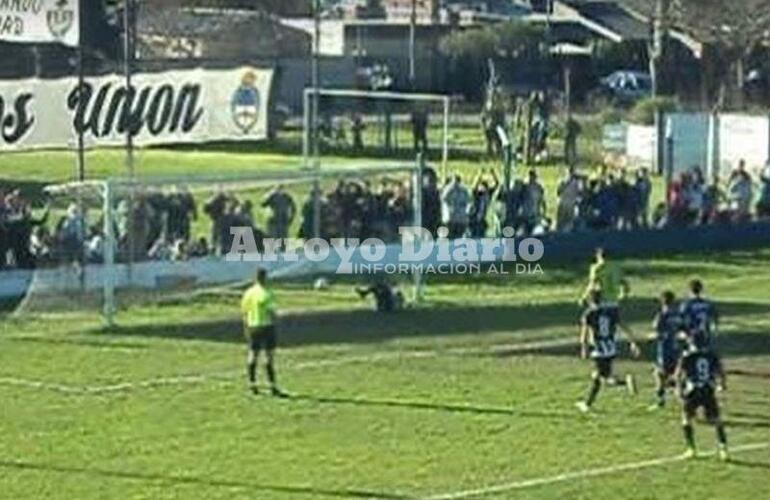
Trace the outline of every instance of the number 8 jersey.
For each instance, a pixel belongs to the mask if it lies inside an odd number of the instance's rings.
[[[617,331],[620,320],[619,309],[615,306],[598,305],[589,307],[585,312],[583,316],[583,321],[589,328],[590,332],[591,354],[591,358],[614,358],[617,354]]]

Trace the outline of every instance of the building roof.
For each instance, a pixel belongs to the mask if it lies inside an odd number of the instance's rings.
[[[600,25],[615,34],[623,40],[645,40],[649,39],[650,31],[649,23],[645,22],[641,19],[634,16],[626,9],[616,2],[608,1],[591,1],[567,0],[563,2],[574,9],[580,16]]]

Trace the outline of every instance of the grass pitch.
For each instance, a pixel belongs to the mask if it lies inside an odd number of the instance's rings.
[[[77,314],[0,321],[0,499],[140,499],[443,498],[745,499],[761,497],[770,485],[770,370],[770,301],[766,293],[770,270],[770,252],[624,261],[634,291],[623,312],[637,333],[648,333],[655,295],[665,286],[682,293],[687,279],[698,274],[723,312],[724,324],[719,341],[729,373],[729,391],[721,397],[735,461],[725,464],[708,457],[686,462],[675,458],[683,449],[676,401],[658,413],[645,410],[652,401],[651,344],[638,361],[623,357],[616,369],[637,374],[641,391],[635,399],[616,389],[601,392],[594,415],[581,416],[571,406],[586,390],[591,365],[577,358],[575,300],[583,284],[586,266],[546,267],[542,276],[505,276],[431,281],[424,306],[390,316],[377,316],[356,300],[348,285],[336,284],[321,293],[299,285],[280,285],[277,295],[285,315],[280,332],[279,379],[292,398],[284,400],[248,394],[244,382],[244,352],[237,317],[237,297],[221,296],[189,303],[130,309],[119,314],[119,330],[100,332],[97,317]],[[714,450],[713,430],[702,424],[695,428],[702,453]]]

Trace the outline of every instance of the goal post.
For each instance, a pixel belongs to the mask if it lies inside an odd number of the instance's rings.
[[[381,165],[341,164],[317,170],[267,170],[239,175],[190,176],[182,178],[116,178],[46,186],[45,191],[51,201],[53,215],[45,230],[50,234],[51,256],[34,271],[27,294],[17,308],[16,315],[67,312],[100,313],[106,326],[114,326],[118,312],[136,306],[193,300],[198,297],[231,295],[234,287],[250,281],[257,266],[265,267],[275,280],[307,281],[341,272],[335,256],[321,262],[310,259],[304,252],[303,243],[319,235],[325,240],[378,238],[386,243],[388,260],[400,252],[399,226],[422,226],[422,159],[414,162]],[[273,237],[275,213],[269,201],[280,190],[292,204],[293,219],[280,230],[287,244],[278,251],[298,253],[297,260],[279,259],[262,263],[232,260],[233,240],[214,242],[221,234],[235,235],[231,228],[248,226],[263,237]],[[354,203],[352,216],[341,208],[352,205],[342,197],[353,194],[377,207],[400,206],[398,225],[388,217],[365,216],[357,212],[362,203]],[[172,220],[180,217],[179,203],[185,200],[194,208],[184,217],[189,228],[181,233]],[[412,280],[414,300],[421,298],[421,278],[415,273],[393,277],[399,281]],[[215,218],[213,206],[221,196],[226,207],[220,220]],[[374,277],[355,271],[340,280],[370,280]],[[73,251],[70,232],[81,228],[80,240]],[[320,217],[315,217],[318,200],[322,200]],[[152,237],[147,236],[153,226],[159,226]],[[198,241],[210,238],[199,246]]]
[[[450,124],[451,96],[442,94],[415,93],[388,91],[370,91],[351,89],[329,88],[311,88],[304,89],[303,104],[303,167],[308,168],[320,168],[322,152],[320,147],[322,123],[328,110],[320,105],[325,101],[344,101],[349,104],[340,106],[343,111],[337,114],[356,113],[371,115],[377,112],[370,110],[365,113],[366,103],[379,103],[385,105],[398,107],[401,111],[401,115],[414,112],[417,105],[437,106],[435,112],[440,115],[440,128],[441,132],[440,143],[441,172],[444,178],[447,174],[449,155],[449,130]],[[433,111],[429,108],[426,112],[429,126]]]

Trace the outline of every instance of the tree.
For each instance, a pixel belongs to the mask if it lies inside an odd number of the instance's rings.
[[[722,60],[726,63],[728,71],[719,72],[721,93],[723,96],[731,89],[732,103],[737,108],[743,107],[744,87],[747,60],[760,48],[766,47],[770,38],[770,0],[675,0],[672,5],[674,20],[681,27],[712,47],[712,54],[703,56]]]

